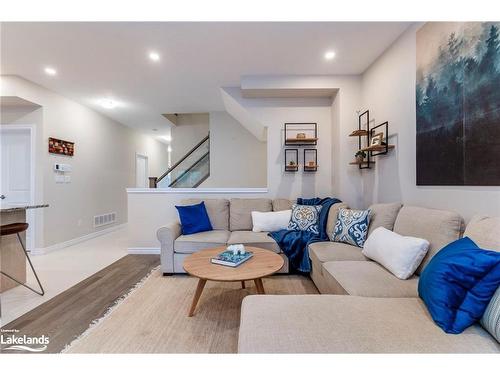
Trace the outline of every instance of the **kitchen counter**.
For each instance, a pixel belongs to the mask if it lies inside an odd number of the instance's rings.
[[[26,282],[26,258],[22,248],[16,235],[0,236],[0,269],[18,280],[22,282]],[[26,222],[26,210],[33,209],[44,208],[50,206],[46,204],[5,205],[5,204],[0,207],[0,224],[3,225],[15,223],[21,223]],[[0,293],[19,285],[3,275],[0,275]],[[26,232],[22,232],[18,234],[25,245],[26,242]]]
[[[4,205],[0,207],[0,213],[5,213],[10,212],[21,211],[29,209],[45,208],[50,206],[47,204],[41,204],[39,205]]]

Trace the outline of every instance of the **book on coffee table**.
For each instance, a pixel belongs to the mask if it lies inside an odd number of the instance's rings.
[[[253,252],[246,251],[245,254],[234,254],[232,250],[227,250],[219,254],[215,257],[211,258],[211,262],[215,264],[223,265],[225,266],[236,267],[243,263],[249,259],[253,256]]]

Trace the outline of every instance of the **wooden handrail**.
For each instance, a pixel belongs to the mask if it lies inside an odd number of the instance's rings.
[[[204,138],[196,145],[189,151],[177,162],[171,167],[163,174],[157,179],[157,183],[163,179],[181,163],[195,151],[204,143],[210,138],[210,134],[209,134]]]

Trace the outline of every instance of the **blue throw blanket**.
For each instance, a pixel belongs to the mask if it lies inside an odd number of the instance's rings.
[[[311,272],[311,267],[308,250],[308,245],[315,242],[328,241],[329,239],[326,231],[326,227],[328,215],[331,205],[342,202],[335,198],[313,198],[309,199],[297,198],[297,204],[304,205],[323,205],[319,217],[319,235],[308,231],[292,230],[287,229],[271,232],[268,235],[276,241],[280,248],[289,260],[290,269],[306,273]]]

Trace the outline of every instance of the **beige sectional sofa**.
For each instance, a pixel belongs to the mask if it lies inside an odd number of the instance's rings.
[[[461,352],[500,353],[500,344],[478,324],[458,335],[446,334],[433,321],[417,292],[418,276],[433,256],[445,245],[459,238],[462,234],[463,220],[458,213],[394,204],[384,204],[371,206],[373,214],[369,232],[379,226],[383,226],[400,234],[425,238],[431,243],[429,252],[414,276],[407,280],[399,280],[381,266],[365,258],[359,248],[344,244],[329,242],[311,244],[309,250],[313,269],[312,278],[322,295],[284,296],[249,296],[244,299],[242,306],[238,349],[240,353],[452,353]],[[464,233],[484,248],[500,251],[500,218],[475,217],[467,226]]]
[[[186,199],[181,202],[182,205],[190,205],[204,201],[210,221],[214,230],[190,235],[182,235],[180,224],[176,221],[159,229],[156,234],[161,246],[161,269],[164,274],[179,273],[185,272],[183,268],[183,260],[190,254],[200,250],[229,244],[242,243],[248,246],[254,246],[274,251],[282,255],[285,261],[285,265],[280,272],[288,272],[288,261],[275,241],[264,232],[252,232],[251,211],[258,211],[265,212],[286,210],[291,208],[293,201],[286,199],[200,199]],[[346,205],[338,203],[330,211],[327,224],[332,230],[335,223],[338,209]]]

